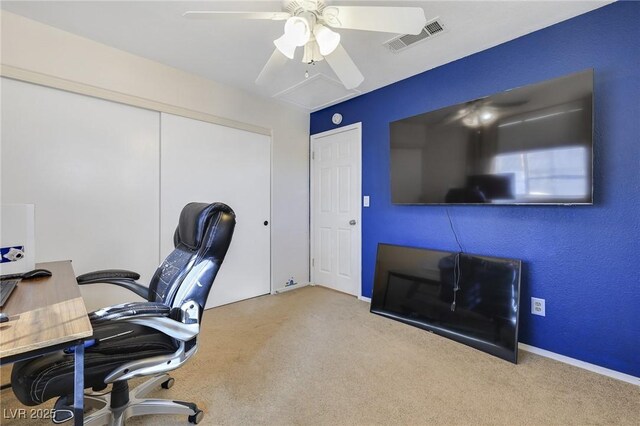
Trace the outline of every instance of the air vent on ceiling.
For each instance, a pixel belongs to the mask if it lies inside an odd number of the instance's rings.
[[[411,34],[401,35],[385,42],[384,45],[389,48],[392,52],[397,53],[419,42],[445,32],[445,28],[442,22],[437,18],[428,22],[419,34],[415,35]]]

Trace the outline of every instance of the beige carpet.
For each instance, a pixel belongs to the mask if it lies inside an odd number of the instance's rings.
[[[369,305],[352,297],[319,287],[307,287],[279,295],[262,297],[206,311],[199,353],[187,365],[173,373],[177,383],[171,390],[159,390],[152,396],[196,402],[206,412],[202,424],[241,425],[371,425],[375,424],[510,425],[545,425],[638,424],[640,413],[640,387],[612,379],[521,351],[519,364],[515,365],[438,336],[368,313]],[[163,425],[188,424],[182,416],[145,416],[130,421],[135,425]],[[2,393],[3,409],[20,407],[9,390]],[[51,424],[47,423],[5,420],[2,425]]]

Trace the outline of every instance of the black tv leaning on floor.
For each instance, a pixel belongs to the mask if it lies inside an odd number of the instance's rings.
[[[589,70],[500,93],[391,122],[390,127],[390,182],[392,204],[592,204],[593,122],[593,70]]]
[[[517,364],[518,318],[521,260],[491,257],[385,244],[379,244],[378,248],[371,306],[371,312],[427,330],[512,362]]]

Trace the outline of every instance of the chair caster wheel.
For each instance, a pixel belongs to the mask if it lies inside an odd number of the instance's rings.
[[[164,389],[169,389],[174,385],[175,381],[175,379],[173,378],[169,378],[161,384],[161,387]]]
[[[196,411],[194,415],[188,416],[188,420],[190,423],[197,424],[201,422],[204,416],[204,412],[202,410],[198,409],[196,409]]]

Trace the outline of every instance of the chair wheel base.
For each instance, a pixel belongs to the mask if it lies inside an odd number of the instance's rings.
[[[204,416],[204,412],[201,410],[196,408],[195,413],[196,414],[188,416],[188,420],[190,423],[197,424],[201,422]]]
[[[169,389],[174,386],[175,380],[174,378],[173,378],[169,378],[161,384],[161,387],[164,389]]]

